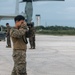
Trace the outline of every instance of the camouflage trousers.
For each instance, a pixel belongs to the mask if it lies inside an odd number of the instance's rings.
[[[11,46],[11,43],[10,36],[7,36],[7,46]]]
[[[26,70],[26,51],[24,50],[13,50],[13,55],[14,65],[13,70],[11,75],[27,75]]]
[[[29,37],[29,41],[30,45],[31,48],[35,48],[35,37]]]

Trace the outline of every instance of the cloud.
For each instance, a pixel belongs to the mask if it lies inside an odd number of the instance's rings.
[[[67,12],[73,14],[75,14],[75,7],[69,7],[64,10]]]
[[[6,14],[4,13],[8,14],[6,13],[10,14],[8,13],[13,13],[15,8],[15,5],[14,0],[10,0],[4,1],[6,0],[0,0],[0,14]],[[12,10],[12,11],[11,12],[11,10]]]
[[[74,14],[75,12],[75,7],[68,7],[64,8],[60,11],[57,12],[60,14]]]

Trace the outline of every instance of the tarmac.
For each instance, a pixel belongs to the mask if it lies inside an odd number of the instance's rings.
[[[29,43],[28,42],[27,49],[27,53],[26,51],[27,57],[26,56],[27,65],[27,75],[75,75],[75,36],[61,36],[45,35],[36,35],[36,49],[29,49],[30,45],[29,47]],[[10,48],[6,48],[6,41],[0,41],[0,75],[11,75],[11,72],[13,68],[12,50],[14,49]]]

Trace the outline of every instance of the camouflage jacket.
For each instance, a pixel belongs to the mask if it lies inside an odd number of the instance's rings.
[[[30,29],[30,37],[35,37],[35,29],[36,28],[32,27]]]
[[[10,31],[10,35],[12,39],[13,45],[13,49],[18,50],[26,50],[27,47],[25,42],[23,41],[26,41],[22,38],[25,38],[26,29],[24,28],[16,29],[18,28],[12,28]]]
[[[7,28],[7,31],[6,36],[10,36],[10,29],[11,29],[9,25]]]

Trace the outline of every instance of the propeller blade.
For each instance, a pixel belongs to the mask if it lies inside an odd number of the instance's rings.
[[[23,0],[20,2],[27,2],[38,1],[66,1],[64,0]]]

